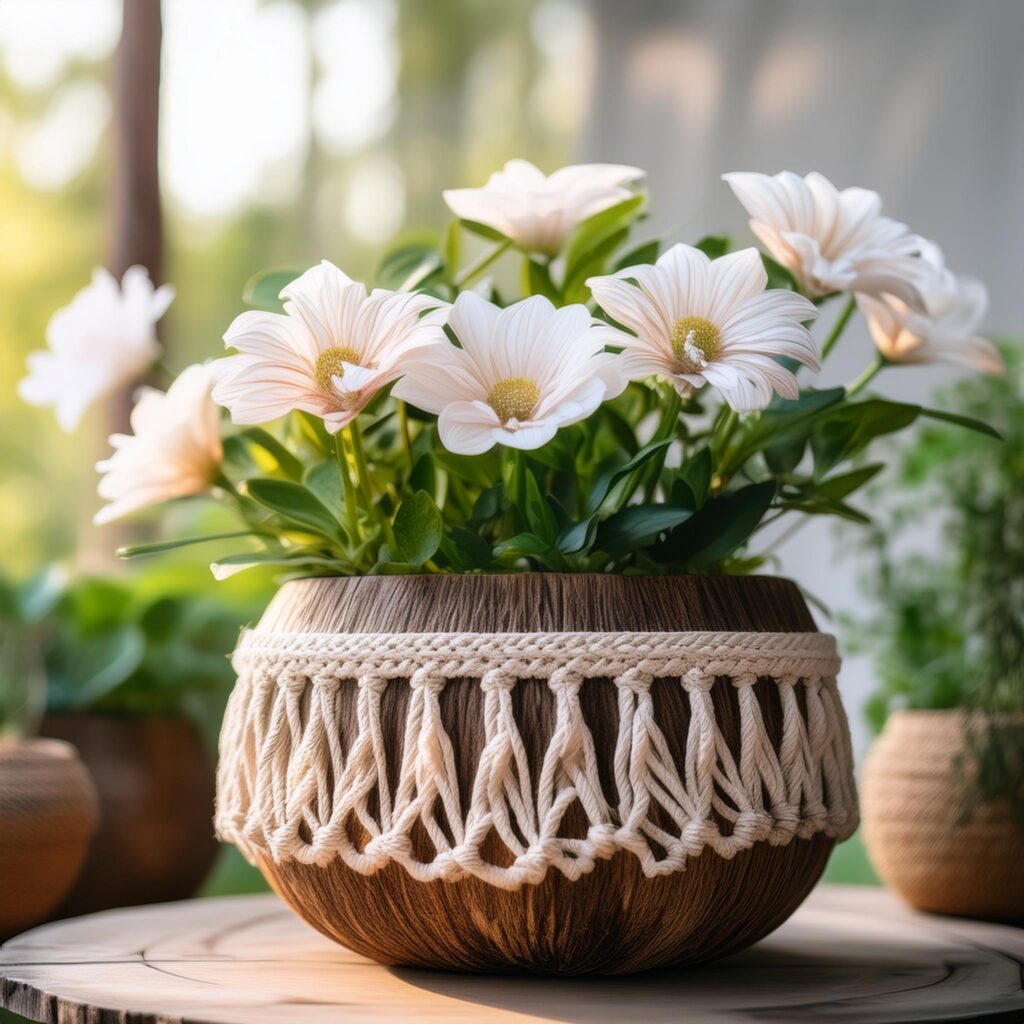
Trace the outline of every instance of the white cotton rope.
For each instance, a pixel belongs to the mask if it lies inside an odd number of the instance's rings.
[[[674,872],[708,848],[726,859],[762,840],[776,846],[820,833],[845,840],[858,823],[849,729],[836,688],[837,658],[834,638],[826,634],[733,632],[376,634],[263,633],[247,631],[232,658],[239,679],[228,706],[221,736],[216,825],[220,838],[236,844],[249,859],[324,865],[338,858],[355,871],[368,875],[395,861],[421,881],[472,876],[505,890],[540,882],[552,866],[573,880],[621,850],[633,853],[648,877]],[[484,692],[484,739],[467,807],[460,799],[455,753],[440,712],[439,695],[451,679],[474,679]],[[618,728],[613,761],[616,803],[609,802],[600,781],[594,741],[578,696],[586,681],[609,679],[618,689]],[[534,784],[510,692],[522,679],[546,679],[556,702],[556,724]],[[684,763],[675,762],[658,722],[650,685],[655,678],[674,679],[685,693],[690,713]],[[381,728],[381,695],[390,684],[412,687],[400,753]],[[717,724],[711,689],[722,678],[737,688],[740,723],[739,751],[731,750]],[[752,684],[769,677],[778,688],[782,717],[781,741],[773,745]],[[356,734],[347,745],[342,742],[340,688],[357,687]],[[559,836],[562,819],[572,805],[580,804],[590,825],[584,838]],[[480,848],[494,831],[515,859],[508,867],[484,860]],[[411,834],[418,823],[436,847],[432,860],[415,855]],[[358,823],[370,837],[362,846],[353,842],[351,824]],[[389,785],[389,764],[400,757],[396,788]]]

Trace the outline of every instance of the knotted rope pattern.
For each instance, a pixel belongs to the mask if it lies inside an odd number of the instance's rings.
[[[228,706],[221,738],[216,825],[220,837],[237,845],[248,858],[323,865],[339,857],[355,871],[369,875],[394,860],[421,881],[472,876],[505,890],[540,882],[552,866],[574,880],[620,850],[633,853],[648,877],[674,872],[708,848],[726,859],[762,840],[776,846],[820,833],[844,840],[858,823],[849,730],[834,682],[839,664],[833,637],[816,633],[683,632],[679,633],[265,634],[245,633],[232,661],[239,679]],[[438,700],[447,683],[456,679],[476,679],[484,694],[484,738],[467,807],[461,799],[453,747]],[[613,760],[615,800],[610,801],[601,784],[594,741],[578,695],[588,680],[610,680],[618,690],[618,728]],[[556,723],[534,783],[511,692],[523,680],[546,679],[556,701]],[[676,763],[659,723],[650,687],[655,678],[673,679],[684,691],[690,714],[683,763]],[[391,747],[381,725],[381,695],[392,684],[411,687],[401,752]],[[739,751],[731,750],[717,723],[711,688],[722,678],[736,686],[740,723]],[[776,684],[783,718],[778,747],[769,735],[753,684],[767,676]],[[358,688],[355,738],[343,745],[341,687]],[[578,803],[590,826],[580,839],[559,835],[564,815]],[[480,850],[493,831],[514,858],[507,867],[485,860]],[[431,860],[417,858],[411,833],[421,826],[436,850]],[[389,763],[400,757],[396,787],[389,785]],[[363,845],[352,840],[353,823],[370,836]]]

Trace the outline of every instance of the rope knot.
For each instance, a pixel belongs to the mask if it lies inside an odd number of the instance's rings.
[[[359,677],[358,684],[360,689],[369,691],[378,694],[382,694],[388,685],[388,681],[385,676],[377,674],[367,674]]]
[[[555,670],[551,675],[548,682],[549,687],[554,693],[563,692],[570,696],[575,694],[579,689],[584,677],[577,671],[564,667]]]
[[[518,677],[514,674],[502,669],[491,669],[482,676],[480,683],[481,688],[485,693],[494,690],[510,690],[515,686],[518,681]]]
[[[742,671],[738,672],[734,672],[731,678],[733,684],[735,688],[751,687],[755,685],[759,677],[757,673],[752,671]]]
[[[368,842],[362,851],[365,856],[378,863],[398,857],[407,856],[412,853],[412,842],[410,836],[406,834],[390,832],[382,834],[375,837]]]
[[[649,691],[654,679],[653,675],[638,668],[632,668],[623,673],[616,678],[616,685],[626,689],[638,696]]]
[[[415,689],[422,689],[432,694],[438,694],[443,690],[446,683],[446,679],[435,666],[424,666],[415,670],[410,679],[410,686]]]
[[[694,666],[687,671],[683,677],[683,685],[686,690],[707,693],[712,689],[716,680],[715,676],[706,672],[702,667]]]

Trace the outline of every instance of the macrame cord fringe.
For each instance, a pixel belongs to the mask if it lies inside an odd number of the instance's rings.
[[[832,636],[808,633],[273,634],[245,633],[232,661],[239,678],[227,710],[221,738],[216,825],[220,837],[237,845],[248,858],[322,865],[340,857],[352,870],[369,875],[393,861],[421,881],[472,876],[505,890],[540,882],[552,866],[574,880],[619,851],[634,853],[648,877],[674,872],[708,848],[726,859],[762,840],[777,846],[820,833],[844,840],[858,823],[849,730],[834,682],[839,663]],[[484,690],[484,741],[467,807],[461,804],[453,745],[442,719],[439,697],[449,680],[469,678]],[[614,756],[615,803],[609,801],[601,786],[594,740],[580,705],[579,689],[591,679],[612,679],[618,691],[618,730]],[[557,721],[535,783],[513,707],[512,690],[522,679],[546,679],[556,702]],[[655,678],[675,679],[685,693],[690,713],[684,763],[676,764],[659,725],[650,686]],[[391,750],[381,727],[381,697],[388,685],[411,686],[396,789],[388,784]],[[740,719],[739,753],[731,751],[716,721],[711,689],[722,678],[736,687]],[[782,712],[781,742],[772,744],[753,685],[764,676],[775,680]],[[339,691],[358,686],[356,739],[343,749]],[[583,838],[559,836],[563,816],[578,800],[590,824]],[[507,867],[485,861],[480,850],[492,830],[515,858]],[[436,847],[431,860],[417,858],[411,834],[418,823]],[[359,823],[370,838],[363,846],[353,842],[351,824]]]

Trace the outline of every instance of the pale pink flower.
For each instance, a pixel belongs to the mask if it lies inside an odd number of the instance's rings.
[[[885,292],[914,302],[912,283],[916,256],[923,242],[901,223],[881,215],[881,201],[878,193],[858,187],[839,190],[817,171],[802,177],[786,170],[774,176],[750,172],[736,172],[722,175],[750,216],[749,226],[773,258],[795,276],[805,294],[813,298],[836,292],[853,292],[872,295]]]
[[[624,165],[596,164],[566,166],[548,176],[526,160],[511,160],[500,171],[493,173],[483,187],[446,190],[443,194],[447,205],[457,217],[489,226],[512,240],[523,250],[553,255],[560,251],[577,225],[584,220],[634,195],[627,185],[643,177],[645,173],[638,168]]]
[[[817,316],[813,303],[789,290],[765,290],[768,278],[758,251],[750,248],[712,260],[696,248],[677,243],[652,265],[625,268],[613,275],[590,278],[587,283],[601,308],[633,334],[608,327],[598,330],[605,344],[623,346],[623,372],[633,379],[661,374],[685,395],[707,383],[721,391],[728,405],[741,412],[767,407],[774,392],[794,400],[800,393],[794,375],[777,361],[784,356],[817,370],[819,363],[813,338],[802,323]]]
[[[442,327],[447,305],[438,299],[422,294],[392,292],[376,288],[369,295],[364,285],[353,281],[334,265],[325,260],[282,289],[285,314],[250,310],[236,317],[224,337],[225,344],[241,353],[218,360],[214,399],[229,409],[235,424],[264,423],[298,409],[321,417],[328,431],[334,433],[350,423],[377,392],[401,375],[405,361],[415,352],[445,340]]]
[[[31,353],[28,358],[29,375],[19,382],[19,393],[26,402],[39,406],[53,406],[58,423],[65,432],[74,432],[88,408],[102,397],[139,378],[161,354],[155,327],[174,297],[174,288],[166,284],[155,290],[146,269],[136,265],[125,272],[120,285],[103,267],[93,271],[92,283],[78,292],[69,305],[55,313],[48,324],[46,335],[48,348]]]
[[[441,345],[409,363],[393,394],[426,412],[437,414],[440,439],[447,449],[465,455],[480,454],[499,444],[521,449],[536,449],[552,439],[559,428],[585,419],[606,399],[619,394],[626,383],[618,371],[619,357],[604,353],[602,342],[586,306],[572,305],[557,309],[544,297],[533,296],[502,310],[471,291],[459,295],[451,310],[448,323],[462,346]]]
[[[929,241],[924,247],[916,287],[920,297],[920,306],[913,306],[892,295],[860,296],[858,302],[877,348],[886,359],[895,363],[924,363],[943,362],[959,365],[980,372],[997,375],[1005,372],[1005,364],[996,346],[976,332],[987,311],[988,295],[984,284],[972,278],[958,276],[947,269],[940,248]]]
[[[115,450],[111,457],[98,463],[96,468],[102,475],[98,490],[101,497],[110,502],[94,516],[94,523],[102,524],[168,500],[201,493],[209,489],[222,460],[220,429],[220,409],[211,397],[214,375],[211,364],[195,364],[187,368],[174,380],[166,393],[149,387],[141,388],[130,418],[132,435],[116,434],[109,439]]]

